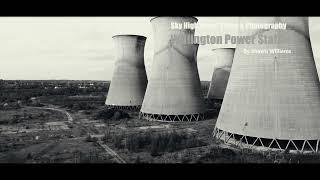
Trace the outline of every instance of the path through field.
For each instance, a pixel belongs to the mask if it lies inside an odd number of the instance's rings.
[[[108,146],[100,141],[96,142],[109,154],[114,158],[116,162],[121,163],[126,163],[119,155]],[[74,120],[72,116],[66,110],[57,108],[55,107],[29,107],[27,108],[32,108],[48,110],[57,111],[62,113],[66,115],[67,118],[69,123],[74,123]],[[83,126],[86,130],[88,132],[92,135],[97,135],[88,127]],[[81,125],[83,124],[81,123],[80,123]]]
[[[73,121],[73,119],[71,115],[65,110],[51,107],[27,107],[25,108],[30,108],[39,109],[48,110],[57,111],[66,115],[68,122],[72,123]]]

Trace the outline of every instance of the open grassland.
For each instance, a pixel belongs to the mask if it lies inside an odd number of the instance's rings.
[[[206,100],[209,115],[206,120],[195,122],[181,122],[167,123],[143,120],[138,118],[138,112],[111,110],[104,107],[105,96],[107,87],[101,82],[87,89],[78,89],[73,85],[63,82],[61,88],[55,89],[56,85],[49,81],[47,85],[37,81],[31,88],[29,84],[20,86],[29,91],[19,90],[14,91],[9,86],[5,91],[10,93],[6,95],[2,93],[2,97],[10,108],[0,110],[0,163],[124,163],[247,163],[320,163],[320,154],[289,154],[285,152],[259,152],[248,149],[239,149],[231,145],[226,145],[212,138],[212,134],[222,102]],[[37,96],[42,106],[34,106],[28,101],[31,96]],[[202,82],[202,90],[205,97],[210,82]],[[17,106],[16,100],[21,101],[21,105]],[[17,97],[14,92],[19,93]]]

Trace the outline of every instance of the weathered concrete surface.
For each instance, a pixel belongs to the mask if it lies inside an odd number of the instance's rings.
[[[222,48],[214,50],[215,66],[213,73],[212,78],[209,89],[207,94],[207,98],[212,99],[223,99],[227,85],[230,72],[232,65],[234,54],[235,49],[233,48]]]
[[[144,48],[146,40],[146,37],[134,35],[119,35],[113,37],[116,49],[116,58],[115,67],[111,83],[109,89],[105,105],[120,106],[141,106],[144,96],[147,84],[147,77],[144,62]]]
[[[320,87],[308,33],[308,26],[305,22],[305,18],[266,18],[260,17],[255,19],[258,23],[271,22],[288,22],[289,29],[285,30],[276,30],[260,31],[256,35],[260,34],[270,36],[276,35],[282,38],[281,43],[271,44],[239,44],[237,45],[228,84],[218,119],[216,124],[216,128],[229,132],[249,136],[275,139],[298,140],[313,140],[320,139]],[[293,52],[291,54],[281,53],[272,54],[272,53],[259,54],[255,53],[248,54],[244,53],[245,49],[249,50],[256,49],[275,49],[289,49]],[[247,22],[253,19],[242,18],[243,22]]]
[[[144,100],[142,105],[141,112],[143,113],[167,115],[183,115],[204,113],[205,108],[203,99],[201,95],[201,90],[200,81],[196,59],[197,53],[198,45],[194,44],[188,44],[178,41],[173,41],[172,35],[190,36],[194,36],[194,30],[186,29],[177,30],[170,29],[170,23],[173,22],[181,23],[188,22],[193,23],[197,22],[197,19],[190,17],[158,17],[151,20],[153,26],[155,41],[154,49],[155,47],[154,57],[151,74],[149,80]]]

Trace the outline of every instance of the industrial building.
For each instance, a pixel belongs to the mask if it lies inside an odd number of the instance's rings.
[[[214,53],[215,63],[214,69],[207,96],[208,99],[217,99],[222,100],[224,96],[227,85],[230,72],[234,55],[235,48],[219,48],[218,49],[214,49]]]
[[[151,72],[149,79],[148,84],[140,113],[140,118],[159,121],[196,121],[204,118],[205,110],[205,106],[201,91],[201,87],[198,69],[196,60],[197,56],[198,44],[189,44],[177,37],[190,37],[194,36],[195,29],[191,28],[172,28],[170,23],[174,22],[178,24],[193,24],[197,22],[197,19],[193,17],[157,17],[150,20],[153,27],[155,41],[154,48],[154,57]]]
[[[105,104],[109,107],[119,109],[139,110],[141,107],[147,85],[147,78],[144,61],[144,50],[146,39],[146,37],[137,35],[118,35],[113,37],[113,39],[115,46],[116,56],[116,60],[112,79],[107,96]]]
[[[320,87],[309,36],[308,17],[241,17],[239,20],[240,25],[248,23],[286,23],[286,29],[243,29],[239,28],[240,35],[268,36],[267,37],[277,36],[282,40],[274,43],[237,44],[228,84],[222,105],[213,134],[213,136],[227,143],[235,144],[240,147],[248,147],[264,149],[269,149],[291,150],[303,152],[308,151],[317,152],[320,138]],[[287,49],[289,53],[243,53],[247,50],[253,49],[257,50],[272,49]]]

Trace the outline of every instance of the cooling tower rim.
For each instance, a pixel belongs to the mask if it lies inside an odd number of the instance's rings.
[[[228,49],[235,50],[237,48],[233,47],[235,48],[229,47],[223,47],[219,48],[212,49],[212,51],[213,51],[221,49]]]
[[[290,150],[287,152],[292,153],[297,153],[295,152],[305,153],[319,153],[319,145],[320,139],[307,139],[275,138],[269,138],[257,136],[251,136],[234,133],[215,127],[213,132],[212,134],[213,138],[217,138],[216,139],[221,141],[228,145],[228,144],[232,144],[236,146],[241,149],[243,148],[247,148],[252,150],[265,151],[275,150],[276,151],[283,151]],[[296,143],[300,140],[300,147]],[[290,143],[294,147],[289,148]],[[276,146],[277,147],[272,147],[272,145]],[[238,139],[236,139],[236,136],[238,136]],[[270,141],[267,144],[266,141]],[[301,143],[303,140],[303,146]],[[313,141],[314,143],[310,143]]]
[[[198,19],[196,17],[192,16],[157,16],[152,18],[151,17],[150,22],[151,22],[155,19],[163,17],[184,17],[193,18],[197,23],[198,21]]]
[[[147,113],[143,112],[140,110],[139,114],[139,118],[141,119],[145,119],[149,121],[167,122],[190,121],[197,121],[204,120],[205,118],[206,113],[205,112],[192,114],[176,114],[178,115],[172,114],[161,114]]]
[[[224,66],[215,67],[214,70],[216,70],[220,69],[227,71],[229,70],[230,73],[231,67],[231,66],[226,65]],[[228,70],[226,70],[226,69],[227,69]]]
[[[141,35],[127,34],[122,34],[120,35],[116,35],[112,36],[112,38],[121,37],[138,37],[143,39],[147,39],[147,37]]]

